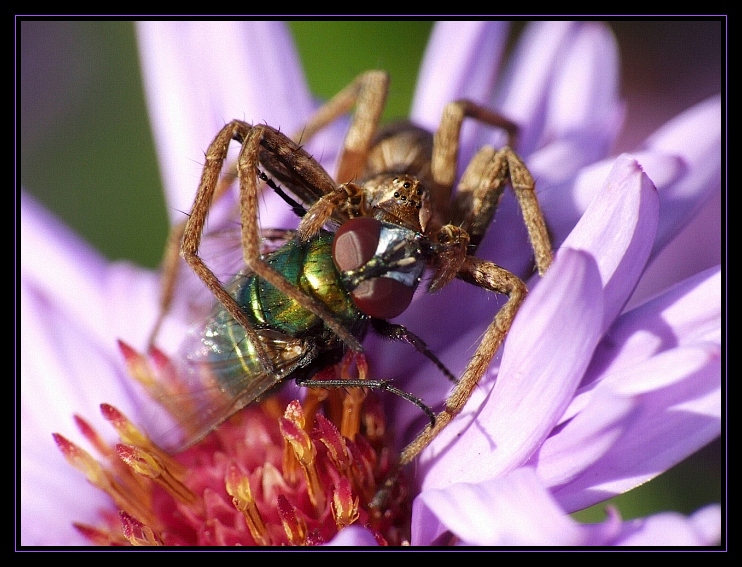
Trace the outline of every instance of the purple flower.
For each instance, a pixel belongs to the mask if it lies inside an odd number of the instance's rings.
[[[478,545],[703,545],[720,541],[720,507],[708,506],[688,518],[670,513],[624,522],[613,509],[600,525],[577,525],[567,514],[620,494],[660,474],[721,434],[720,269],[677,255],[672,242],[721,189],[721,103],[718,95],[698,104],[664,126],[632,154],[606,158],[621,127],[624,109],[618,95],[617,47],[607,27],[595,23],[541,22],[527,27],[505,69],[500,68],[507,26],[491,22],[450,22],[436,25],[420,74],[411,118],[434,129],[446,102],[464,97],[493,106],[522,126],[518,150],[537,181],[537,191],[554,241],[555,261],[541,281],[529,281],[530,294],[498,355],[463,411],[421,455],[412,473],[417,495],[412,508],[412,545],[451,543]],[[157,410],[129,381],[115,341],[120,339],[143,349],[158,310],[158,275],[121,263],[108,264],[27,196],[21,196],[22,544],[84,544],[70,522],[96,523],[98,511],[111,505],[55,455],[50,433],[65,427],[72,412],[89,414],[100,402],[112,402],[135,422],[146,423]],[[285,27],[275,23],[157,23],[140,24],[138,31],[150,112],[170,211],[189,210],[204,149],[226,120],[235,117],[296,132],[314,108]],[[457,280],[437,295],[418,298],[399,321],[421,336],[454,373],[460,373],[501,302],[492,295]],[[372,339],[365,344],[373,376],[398,378],[402,387],[432,404],[444,399],[451,385],[400,347]],[[506,193],[493,225],[477,254],[521,275],[528,273],[531,254],[514,198]],[[202,284],[186,273],[174,309],[158,341],[164,352],[174,353],[193,316],[189,300]],[[384,402],[400,448],[425,424],[419,411],[388,395]],[[343,133],[339,124],[311,141],[307,148],[330,170]],[[504,141],[489,129],[468,123],[463,131],[462,168],[479,145]],[[293,215],[275,195],[268,194],[260,217],[263,227],[288,227]],[[350,526],[338,534],[335,544],[371,544],[368,531]],[[222,203],[209,217],[215,227],[230,218],[230,203]],[[672,269],[653,270],[651,263],[660,256],[664,266],[683,264],[685,278]],[[270,84],[254,79],[271,75]],[[244,46],[260,45],[257,54]],[[266,70],[282,68],[280,77]]]

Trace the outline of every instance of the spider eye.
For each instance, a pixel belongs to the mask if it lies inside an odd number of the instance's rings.
[[[368,263],[374,256],[378,247],[381,230],[381,224],[378,220],[367,217],[359,217],[345,222],[336,232],[333,242],[332,251],[334,263],[341,273],[359,269]],[[360,311],[373,318],[388,319],[398,316],[410,305],[415,289],[395,279],[388,277],[373,277],[364,280],[350,293],[353,301]]]

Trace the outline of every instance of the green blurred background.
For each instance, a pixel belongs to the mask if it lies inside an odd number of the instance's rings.
[[[20,184],[110,259],[127,259],[153,269],[159,263],[167,232],[167,218],[139,73],[134,27],[130,22],[67,22],[25,21],[20,23]],[[722,22],[679,20],[611,23],[622,53],[622,93],[628,105],[627,126],[613,153],[631,149],[664,122],[691,105],[722,89]],[[387,118],[407,115],[423,53],[433,23],[414,21],[312,22],[304,21],[290,23],[312,93],[325,99],[338,91],[362,70],[379,67],[391,72],[392,82]],[[689,513],[707,503],[722,501],[722,445],[718,440],[660,477],[612,501],[626,519],[666,509]],[[598,521],[604,518],[604,504],[574,514],[580,521]],[[524,24],[513,25],[513,40]]]

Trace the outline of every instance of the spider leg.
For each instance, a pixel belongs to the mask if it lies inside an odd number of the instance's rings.
[[[320,130],[356,106],[342,149],[335,178],[339,186],[313,200],[299,228],[299,236],[305,241],[313,235],[332,217],[341,222],[347,220],[348,215],[341,211],[342,205],[353,206],[353,199],[360,195],[361,189],[350,181],[358,178],[366,167],[369,154],[385,104],[388,90],[389,78],[387,72],[372,70],[363,73],[326,103],[311,117],[301,135],[302,140],[309,139]]]
[[[371,70],[359,75],[347,86],[327,102],[310,118],[301,134],[293,139],[306,141],[340,116],[349,112],[355,104],[357,110],[352,117],[350,127],[346,135],[335,179],[339,185],[357,178],[364,169],[370,148],[385,105],[389,81],[388,75],[385,71]]]
[[[386,72],[373,70],[360,74],[355,80],[322,106],[308,122],[302,134],[302,139],[308,139],[321,129],[356,106],[342,149],[335,178],[338,185],[333,191],[326,192],[312,201],[299,227],[299,237],[305,241],[313,235],[332,217],[341,223],[350,218],[345,211],[357,204],[362,194],[361,188],[350,182],[360,176],[366,168],[369,154],[385,104],[388,90],[389,77]]]
[[[540,274],[544,273],[552,261],[551,245],[545,221],[535,193],[535,183],[532,176],[523,162],[511,148],[505,147],[498,150],[485,146],[478,151],[463,174],[452,206],[452,223],[457,224],[468,233],[474,250],[481,242],[492,221],[505,186],[509,182],[512,187],[521,210],[535,256],[536,265]]]
[[[259,172],[266,173],[295,195],[307,205],[312,205],[326,194],[335,190],[335,183],[329,175],[319,163],[300,146],[280,131],[267,125],[253,126],[253,129],[262,133],[260,139],[255,145],[254,151],[257,158],[253,177]],[[244,138],[234,138],[242,144],[244,149]],[[238,157],[238,173],[240,168]]]
[[[180,222],[170,228],[161,263],[162,269],[158,315],[150,332],[147,344],[149,349],[154,346],[162,324],[170,310],[174,296],[176,280],[179,273],[180,247],[185,226],[185,222]]]
[[[463,120],[468,117],[492,126],[504,129],[508,134],[509,144],[514,145],[518,128],[516,124],[499,114],[468,100],[459,100],[450,103],[445,106],[439,127],[434,136],[431,168],[433,181],[431,189],[434,209],[443,215],[443,219],[450,217],[444,213],[448,210],[452,189],[457,175],[458,157],[460,142],[460,134]]]
[[[306,142],[317,133],[356,105],[357,109],[352,118],[338,165],[337,181],[348,181],[358,176],[362,171],[385,104],[389,81],[388,74],[382,71],[368,71],[362,74],[325,104],[310,118],[302,131],[282,141],[284,146],[306,155],[298,145],[299,141]],[[171,307],[177,278],[180,268],[179,260],[181,245],[188,220],[171,227],[163,254],[162,267],[162,276],[159,313],[149,337],[148,346],[154,344],[163,321]],[[266,160],[266,168],[300,198],[311,206],[330,190],[325,186],[325,192],[317,191],[318,185],[304,185],[296,181],[292,172],[271,157],[271,150],[261,151],[261,158]],[[220,198],[232,184],[236,176],[236,164],[231,164],[227,169],[229,173],[221,177],[213,190],[210,198],[212,202]],[[223,131],[231,129],[237,120],[224,127]]]
[[[316,234],[330,218],[334,218],[342,223],[350,218],[348,211],[354,204],[359,202],[363,197],[363,189],[354,183],[344,183],[320,198],[307,210],[299,225],[297,231],[301,240],[306,241]]]
[[[159,306],[158,316],[148,338],[148,348],[154,346],[162,324],[172,305],[177,278],[180,271],[180,251],[187,220],[183,220],[170,227],[161,263],[161,276]],[[236,164],[229,168],[230,173],[221,176],[214,191],[212,202],[219,200],[232,185],[236,177]]]
[[[290,140],[278,131],[267,126],[255,126],[246,131],[238,160],[238,170],[240,181],[240,203],[241,237],[244,263],[249,269],[305,308],[322,319],[329,328],[350,348],[355,351],[362,351],[360,343],[321,301],[308,295],[288,282],[282,275],[267,264],[261,257],[261,238],[258,223],[258,188],[256,172],[262,155],[261,148],[270,148],[275,149],[280,162],[289,165],[297,174],[300,179],[318,181],[325,185],[332,184],[331,180],[323,178],[324,171],[309,155],[302,151],[294,151],[292,141],[287,149],[281,142]],[[204,265],[199,259],[194,261],[191,255],[193,266]],[[228,311],[234,316],[228,305],[217,296]],[[235,301],[231,299],[231,306],[239,310]],[[241,324],[242,319],[235,317]]]
[[[465,281],[494,292],[508,295],[508,300],[497,313],[483,335],[482,340],[452,392],[445,403],[445,408],[436,416],[434,425],[428,426],[402,451],[399,463],[400,468],[411,462],[463,408],[503,341],[513,322],[519,308],[525,299],[527,290],[523,281],[508,271],[490,262],[469,255],[464,261],[458,276]]]
[[[184,230],[181,248],[181,256],[217,299],[232,316],[245,330],[257,353],[263,367],[267,370],[273,370],[273,364],[264,347],[245,315],[236,302],[224,289],[221,283],[212,271],[203,261],[198,254],[207,215],[212,203],[223,164],[226,158],[229,145],[234,138],[245,138],[251,130],[251,126],[245,122],[234,120],[223,127],[212,142],[206,152],[204,169],[194,202]],[[257,225],[253,220],[253,229],[257,231]],[[255,172],[251,176],[254,185]],[[243,224],[243,233],[246,228]]]

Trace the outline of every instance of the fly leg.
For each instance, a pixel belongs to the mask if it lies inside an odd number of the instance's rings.
[[[398,396],[406,400],[420,408],[426,415],[430,421],[429,427],[433,426],[437,419],[434,413],[423,401],[411,394],[393,386],[390,380],[352,379],[340,379],[318,380],[307,379],[296,381],[299,386],[310,388],[321,388],[325,389],[336,388],[366,388],[390,393]]]
[[[449,380],[455,384],[458,380],[448,369],[428,348],[424,341],[405,327],[398,324],[391,323],[385,320],[372,318],[371,321],[372,326],[377,333],[382,336],[394,340],[404,342],[411,345],[420,353],[433,362],[436,366]]]

